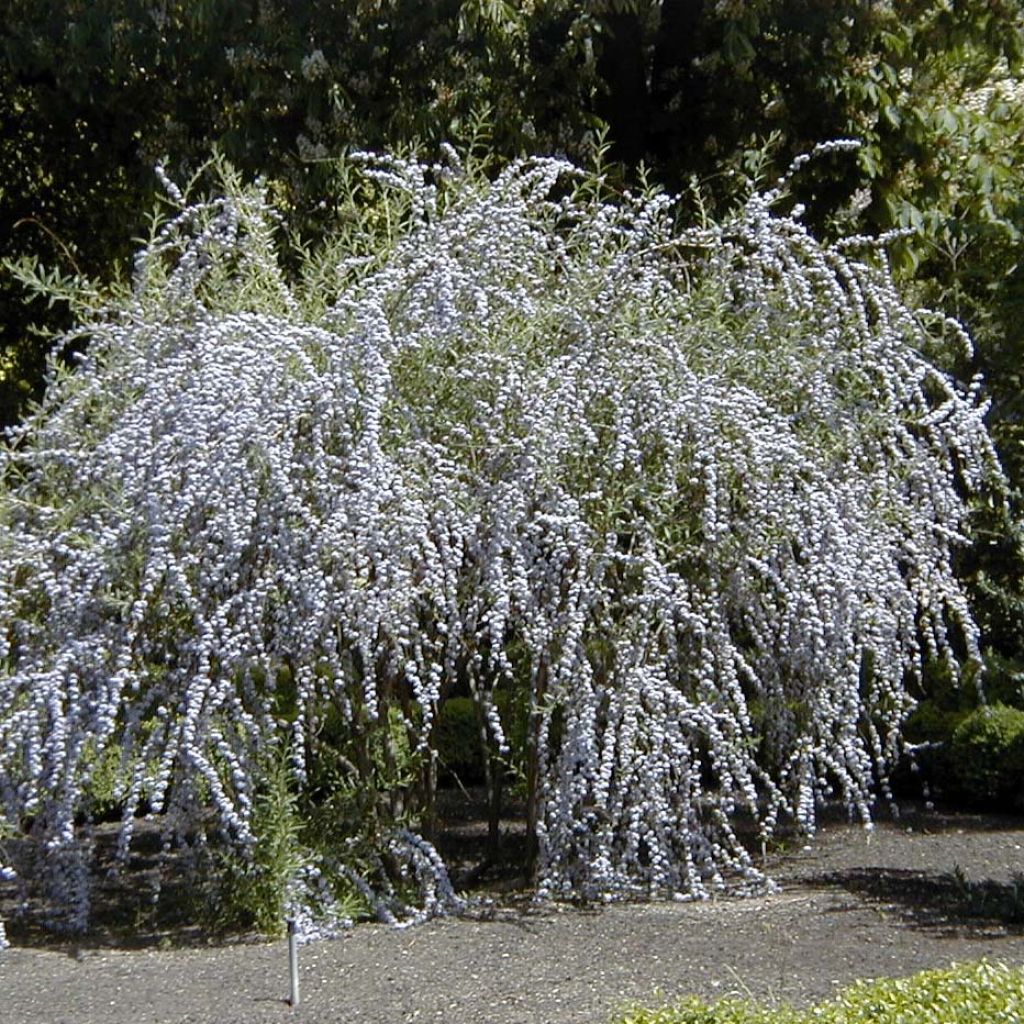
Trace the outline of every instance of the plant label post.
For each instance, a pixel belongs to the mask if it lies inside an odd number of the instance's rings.
[[[300,999],[299,986],[297,933],[296,924],[294,918],[287,918],[287,925],[288,948],[290,979],[289,1004],[293,1007],[298,1007]]]

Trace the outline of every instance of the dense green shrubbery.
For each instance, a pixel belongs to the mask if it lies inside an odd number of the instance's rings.
[[[924,785],[928,794],[956,802],[976,804],[1004,811],[1022,810],[1021,792],[1024,781],[1024,710],[998,701],[976,707],[966,692],[963,699],[953,703],[936,700],[923,700],[906,720],[905,737],[914,750],[912,759],[908,758],[897,777],[896,786],[915,796]]]
[[[1024,711],[1000,703],[974,710],[958,724],[951,736],[950,751],[954,783],[963,796],[978,802],[1020,805],[1021,790],[1024,779]]]
[[[1018,797],[1024,777],[1024,762],[1015,752],[1016,721],[1024,719],[1024,689],[1018,663],[991,650],[986,652],[984,675],[973,685],[960,685],[940,664],[931,663],[926,670],[923,690],[925,694],[906,720],[904,734],[914,753],[905,759],[894,783],[902,794],[916,796],[922,793],[958,803],[979,803],[1007,811],[1021,808]],[[983,609],[978,618],[986,618]]]
[[[840,993],[834,1000],[803,1010],[785,1006],[770,1007],[745,1001],[726,1000],[710,1005],[694,998],[668,1008],[631,1010],[618,1018],[616,1024],[1008,1024],[1019,1021],[1024,1013],[1024,969],[982,961],[941,970],[926,971],[908,978],[860,982]]]

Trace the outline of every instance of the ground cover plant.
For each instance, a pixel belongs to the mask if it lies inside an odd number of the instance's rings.
[[[734,880],[754,888],[766,882],[735,830],[740,814],[767,840],[784,816],[813,831],[816,800],[835,794],[867,823],[875,784],[885,785],[925,662],[942,662],[955,679],[978,671],[978,633],[953,568],[971,492],[1000,483],[976,380],[962,387],[927,359],[939,347],[970,343],[942,314],[907,307],[892,282],[881,245],[862,237],[821,245],[787,206],[784,181],[719,222],[678,225],[676,197],[653,190],[612,193],[601,176],[549,158],[514,163],[491,179],[450,152],[439,165],[392,157],[355,157],[331,201],[345,229],[313,250],[283,253],[279,219],[261,187],[243,187],[225,170],[219,195],[201,200],[165,181],[173,209],[137,258],[130,290],[76,287],[75,369],[56,370],[45,400],[4,449],[0,498],[0,794],[10,867],[45,896],[57,927],[87,928],[97,779],[120,814],[120,857],[127,862],[137,817],[157,816],[167,849],[184,848],[197,866],[233,856],[231,877],[254,878],[273,919],[296,913],[309,935],[338,925],[355,898],[386,920],[411,920],[461,906],[434,845],[438,709],[455,696],[475,700],[489,770],[518,777],[527,806],[529,869],[541,897],[702,896]]]
[[[843,991],[833,1000],[805,1009],[797,1009],[785,1005],[771,1006],[745,1001],[729,1000],[708,1004],[696,999],[685,1001],[676,1006],[652,1010],[638,1009],[627,1012],[618,1019],[617,1024],[812,1024],[972,1024],[1017,1021],[1024,1010],[1024,969],[982,961],[941,970],[925,971],[908,978],[896,978],[858,983]]]

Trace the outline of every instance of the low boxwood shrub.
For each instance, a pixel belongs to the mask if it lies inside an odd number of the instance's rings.
[[[974,710],[954,730],[950,743],[950,752],[956,786],[960,794],[969,799],[986,803],[1011,803],[1019,807],[1021,782],[1024,777],[1024,710],[997,703]]]
[[[994,1024],[1021,1020],[1024,1013],[1024,969],[985,961],[938,970],[926,971],[909,977],[857,983],[842,992],[833,1000],[802,1010],[785,1005],[770,1007],[746,1001],[725,1000],[710,1005],[693,997],[674,1006],[658,1009],[633,1009],[617,1018],[616,1024]]]
[[[901,763],[891,782],[898,793],[919,796],[924,783],[931,794],[961,802],[980,803],[1018,811],[1024,808],[1020,793],[1024,769],[1024,710],[995,696],[1007,692],[1007,684],[991,687],[987,675],[984,688],[990,704],[976,706],[977,697],[966,691],[954,703],[940,694],[933,699],[922,700],[906,720],[903,736],[914,749]]]

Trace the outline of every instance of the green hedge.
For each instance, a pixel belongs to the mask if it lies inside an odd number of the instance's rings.
[[[802,1010],[787,1006],[768,1007],[747,1001],[725,1000],[710,1005],[692,997],[674,1006],[658,1009],[633,1009],[616,1018],[616,1024],[1004,1024],[1024,1020],[1024,969],[982,961],[941,970],[926,971],[910,977],[858,983],[843,991],[833,1000]]]
[[[956,787],[964,797],[978,802],[1020,805],[1020,796],[1024,774],[1024,710],[1001,704],[995,704],[974,710],[954,729],[950,742],[950,755]]]
[[[907,740],[915,744],[926,744],[913,756],[920,772],[912,772],[907,762],[894,776],[894,784],[902,791],[918,795],[921,781],[926,782],[934,794],[960,802],[983,805],[1005,811],[1024,811],[1024,710],[999,702],[973,708],[943,706],[940,701],[921,701],[908,719],[903,732]]]

